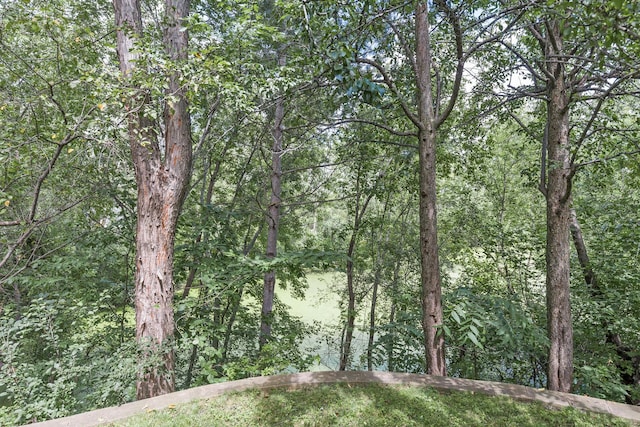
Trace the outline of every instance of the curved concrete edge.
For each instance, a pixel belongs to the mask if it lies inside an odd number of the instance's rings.
[[[96,426],[124,419],[139,414],[155,410],[161,410],[173,405],[214,397],[225,393],[256,389],[286,388],[291,389],[327,384],[343,383],[350,384],[369,384],[374,383],[392,385],[404,385],[433,388],[442,391],[463,391],[488,395],[510,397],[515,400],[527,402],[539,402],[549,407],[560,408],[569,406],[582,410],[613,415],[640,423],[640,407],[584,396],[538,389],[512,384],[415,374],[385,372],[351,371],[344,372],[324,371],[249,378],[241,380],[207,385],[121,405],[28,425],[43,427],[61,427]]]

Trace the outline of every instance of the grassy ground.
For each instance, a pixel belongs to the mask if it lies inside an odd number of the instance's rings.
[[[527,404],[500,397],[492,397],[462,392],[442,393],[429,389],[410,387],[370,385],[365,386],[329,385],[292,391],[280,390],[259,391],[255,390],[224,395],[211,399],[178,406],[172,409],[140,415],[110,426],[144,427],[179,426],[336,426],[443,426],[523,426],[631,426],[627,421],[606,416],[582,412],[571,408],[560,410],[549,410],[539,404]]]

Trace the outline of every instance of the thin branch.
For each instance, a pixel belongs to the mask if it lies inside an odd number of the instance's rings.
[[[577,76],[580,70],[584,70],[589,71],[587,65],[594,62],[593,55],[595,48],[591,47],[588,57],[581,58],[582,64],[573,64],[573,69],[569,72],[568,76],[568,80],[571,86],[575,86],[579,85],[577,82]],[[569,58],[569,56],[565,56],[565,58]],[[554,55],[550,55],[551,58]]]
[[[588,121],[576,142],[576,147],[572,155],[571,160],[571,164],[573,164],[577,156],[578,151],[586,139],[592,126],[604,103],[612,92],[616,88],[627,79],[619,79],[611,84],[602,96],[601,96],[592,112],[590,117]]]
[[[220,95],[217,95],[207,114],[207,120],[205,126],[199,139],[195,150],[194,151],[194,157],[197,157],[206,139],[209,135],[211,131],[213,122],[213,118],[220,104],[221,100]]]
[[[500,31],[496,34],[473,45],[466,53],[463,58],[465,63],[468,59],[468,58],[483,46],[497,41],[501,41],[501,38],[513,28],[520,20],[527,10],[523,9],[508,23],[504,29]]]
[[[519,52],[512,46],[508,43],[503,40],[499,40],[498,42],[513,54],[519,59],[521,63],[528,71],[534,78],[536,80],[544,81],[545,80],[540,74],[536,72],[532,64]]]
[[[532,140],[537,140],[538,136],[536,135],[524,124],[520,118],[516,116],[513,112],[509,111],[507,112],[510,116],[520,127]]]
[[[366,58],[357,57],[355,62],[366,64],[371,66],[375,68],[382,76],[388,88],[391,90],[398,100],[402,109],[407,117],[413,122],[416,127],[420,128],[420,121],[417,115],[413,112],[411,110],[400,94],[392,79],[383,66],[376,61]]]
[[[386,20],[386,21],[400,42],[401,46],[405,53],[405,55],[410,62],[413,70],[414,74],[417,74],[417,68],[415,59],[413,51],[410,45],[404,36],[398,29],[390,20]]]
[[[326,167],[337,166],[339,166],[347,163],[351,160],[349,159],[350,160],[345,160],[340,162],[328,163],[321,164],[304,167],[296,168],[285,170],[282,171],[283,176],[284,175],[292,173],[318,169]]]
[[[57,144],[57,148],[52,158],[46,168],[37,179],[34,190],[32,205],[28,216],[27,223],[32,223],[36,215],[42,185],[49,175],[62,152],[65,147],[79,137],[76,134],[80,126],[84,121],[97,107],[92,107],[83,118],[80,119],[76,124],[73,130],[65,136],[65,137],[61,142]]]
[[[341,33],[342,37],[346,34],[353,34],[353,33],[357,34],[377,20],[397,10],[401,9],[405,7],[411,3],[411,1],[406,1],[388,9],[384,9],[373,16],[367,21],[357,26],[352,30]]]
[[[436,129],[446,120],[452,111],[458,98],[461,85],[465,62],[468,57],[464,54],[463,47],[463,38],[459,18],[451,8],[442,0],[437,0],[436,3],[439,6],[445,11],[454,31],[457,63],[453,86],[452,93],[449,99],[449,101],[442,114],[436,117],[434,125]]]
[[[525,97],[537,99],[546,100],[547,98],[545,89],[535,87],[533,88],[538,90],[533,92],[525,90],[520,87],[509,85],[508,87],[518,93],[521,97]]]
[[[90,197],[86,196],[78,200],[65,206],[53,214],[28,224],[29,226],[16,241],[14,244],[10,245],[5,255],[0,263],[0,269],[2,269],[18,247],[20,247],[39,226],[50,221],[56,217],[78,205]]]
[[[36,257],[30,256],[29,260],[22,266],[16,270],[11,271],[6,275],[0,278],[0,283],[6,282],[9,279],[18,275],[30,266],[33,262],[47,257],[65,247],[73,243],[78,241],[82,238],[90,234],[90,232],[86,232],[81,235],[69,241],[63,243]]]
[[[585,166],[599,163],[603,163],[620,157],[627,156],[632,156],[636,155],[640,153],[640,149],[635,150],[617,153],[608,157],[597,159],[595,159],[577,164],[576,164],[574,168],[577,169],[581,168]]]
[[[380,128],[394,135],[402,137],[417,137],[417,132],[407,132],[399,131],[390,127],[386,125],[375,121],[363,119],[353,118],[344,118],[331,123],[318,123],[319,125],[324,126],[330,127],[343,124],[352,123],[358,123],[365,124]]]

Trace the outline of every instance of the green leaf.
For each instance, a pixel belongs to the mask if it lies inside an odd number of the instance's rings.
[[[483,345],[480,343],[476,335],[474,334],[470,331],[468,331],[467,334],[468,338],[478,347],[482,349],[484,349]]]
[[[470,331],[477,336],[480,335],[479,331],[475,325],[471,324],[469,327]]]
[[[461,320],[459,316],[455,310],[451,312],[451,315],[458,324],[462,323],[461,322]]]

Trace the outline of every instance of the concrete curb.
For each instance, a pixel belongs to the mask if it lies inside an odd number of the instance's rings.
[[[138,401],[115,407],[105,408],[54,420],[28,425],[43,427],[85,427],[102,425],[152,410],[161,410],[169,406],[212,397],[226,393],[254,389],[288,388],[292,389],[325,384],[343,383],[352,384],[367,384],[374,383],[430,387],[442,391],[451,390],[472,392],[495,396],[507,396],[519,401],[532,402],[540,402],[549,407],[560,408],[569,406],[583,410],[613,415],[640,423],[640,407],[613,402],[595,398],[545,390],[540,390],[513,384],[414,374],[383,372],[354,371],[338,372],[326,371],[259,377],[202,386],[157,397]]]

